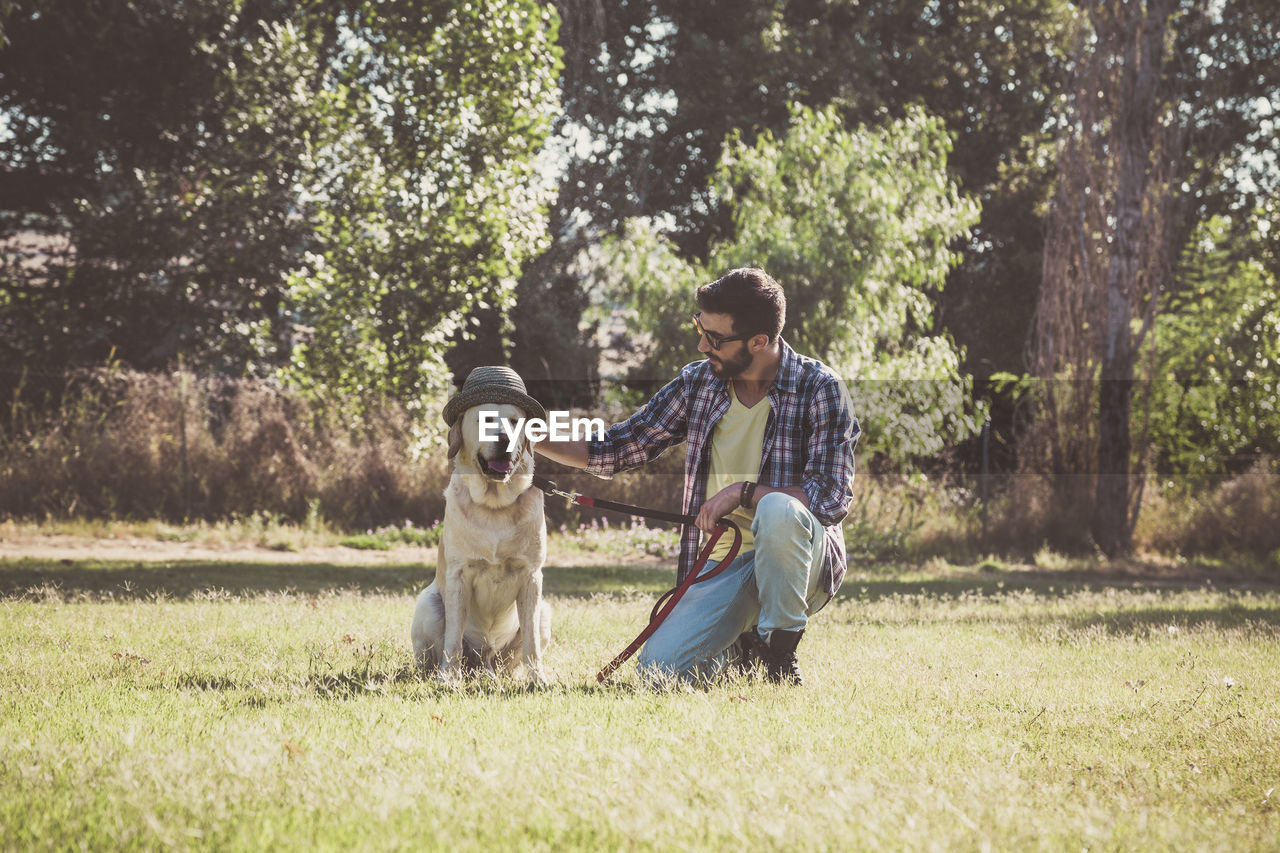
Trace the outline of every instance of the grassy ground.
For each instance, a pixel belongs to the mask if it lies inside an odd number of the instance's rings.
[[[420,564],[175,562],[9,559],[0,561],[0,847],[7,849],[787,849],[1279,849],[1280,824],[1280,592],[1262,585],[1249,589],[1087,577],[1071,571],[1025,573],[994,567],[858,575],[815,621],[800,648],[808,687],[788,690],[745,679],[703,689],[660,692],[639,688],[629,664],[612,685],[598,686],[593,674],[638,631],[669,572],[617,565],[547,568],[546,590],[554,608],[554,640],[545,660],[556,684],[538,693],[498,680],[449,687],[418,679],[409,666],[408,629],[413,595],[432,570]]]

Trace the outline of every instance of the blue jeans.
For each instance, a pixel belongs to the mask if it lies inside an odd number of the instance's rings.
[[[752,524],[756,550],[739,555],[721,574],[710,580],[692,585],[662,625],[654,632],[639,654],[638,670],[643,680],[654,682],[675,679],[692,682],[713,679],[731,662],[735,652],[731,647],[742,632],[754,625],[765,640],[773,630],[797,631],[806,627],[808,617],[827,603],[829,595],[818,589],[823,553],[823,529],[819,521],[797,498],[775,491],[759,499]],[[718,565],[710,560],[702,571],[703,575]]]

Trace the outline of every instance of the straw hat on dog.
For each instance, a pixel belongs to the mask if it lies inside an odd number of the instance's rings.
[[[535,417],[545,421],[547,416],[544,407],[528,394],[522,378],[511,368],[503,366],[480,366],[473,369],[467,377],[461,390],[447,402],[442,412],[443,420],[451,427],[462,413],[473,406],[486,403],[495,404],[509,403],[522,409],[528,417]]]

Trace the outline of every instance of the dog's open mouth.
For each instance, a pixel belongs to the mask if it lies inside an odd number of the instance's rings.
[[[477,458],[480,469],[485,476],[495,480],[504,480],[510,476],[513,468],[513,464],[509,458],[498,458],[490,459],[478,454]]]

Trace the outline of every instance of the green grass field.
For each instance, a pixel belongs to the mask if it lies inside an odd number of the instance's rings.
[[[597,686],[594,673],[636,634],[670,574],[642,568],[547,568],[545,588],[554,608],[554,640],[545,660],[555,685],[541,692],[483,679],[452,687],[419,679],[410,668],[408,630],[414,594],[430,572],[426,567],[191,563],[158,564],[0,560],[0,843],[6,849],[425,849],[1280,850],[1280,594],[1274,588],[1249,591],[1004,571],[856,576],[814,622],[799,651],[809,686],[790,690],[747,680],[667,693],[641,689],[629,663],[610,686]]]

